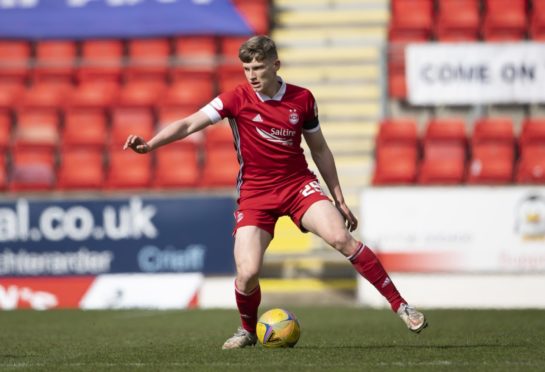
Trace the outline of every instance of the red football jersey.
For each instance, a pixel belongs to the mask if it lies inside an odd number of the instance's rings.
[[[315,100],[311,92],[306,89],[280,81],[282,86],[274,97],[268,97],[254,91],[248,83],[241,84],[233,90],[221,94],[202,109],[214,123],[224,118],[228,118],[232,130],[237,151],[240,168],[237,185],[238,190],[263,190],[299,176],[312,175],[305,158],[301,144],[303,130],[311,132],[319,129],[318,113]]]

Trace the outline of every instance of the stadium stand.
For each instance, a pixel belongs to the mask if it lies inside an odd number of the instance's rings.
[[[2,61],[2,68],[0,68],[0,81],[9,81],[23,83],[27,80],[30,74],[30,69],[31,45],[28,41],[8,40],[0,40],[0,61]]]
[[[11,153],[11,173],[9,177],[9,183],[8,187],[10,191],[43,191],[52,190],[55,186],[56,179],[55,174],[55,164],[56,166],[55,152],[51,149],[40,147],[15,147]]]
[[[198,187],[201,176],[200,162],[197,144],[190,142],[183,142],[178,144],[173,144],[160,150],[156,154],[156,163],[153,184],[154,188],[169,188],[192,187]]]
[[[78,148],[86,148],[99,150],[103,150],[107,142],[108,135],[106,117],[103,111],[99,109],[86,108],[66,110],[64,124],[62,132],[62,148],[65,149],[77,147]],[[61,156],[63,158],[66,153],[62,153]]]
[[[60,163],[57,180],[57,187],[61,190],[96,190],[103,188],[104,178],[104,171],[103,150],[91,147],[69,147],[63,149],[60,153]]]
[[[38,41],[35,46],[35,65],[32,72],[33,80],[37,82],[44,81],[52,81],[68,83],[72,83],[74,78],[77,54],[77,46],[75,41],[59,40],[46,40],[42,41]]]
[[[106,173],[105,187],[108,189],[145,189],[151,187],[152,173],[152,160],[153,156],[142,156],[133,152],[124,151],[118,146],[109,148],[107,152],[108,163]]]
[[[120,82],[122,74],[122,65],[124,54],[124,43],[120,40],[111,40],[103,39],[101,40],[83,40],[81,47],[81,61],[79,65],[77,73],[78,81],[90,81],[105,80],[109,81]]]

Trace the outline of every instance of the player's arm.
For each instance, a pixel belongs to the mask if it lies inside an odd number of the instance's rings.
[[[185,118],[172,122],[161,130],[152,138],[148,141],[136,135],[129,135],[124,145],[123,149],[131,148],[134,151],[140,153],[147,153],[159,147],[177,140],[183,139],[193,133],[200,131],[212,123],[211,119],[203,111],[197,111],[197,112]]]
[[[344,198],[340,184],[334,158],[320,128],[314,131],[304,132],[304,137],[309,147],[312,157],[334,200],[336,206],[343,215],[346,221],[349,230],[353,231],[357,228],[358,222],[356,218],[346,204]]]

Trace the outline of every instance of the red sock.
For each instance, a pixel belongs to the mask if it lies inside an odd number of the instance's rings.
[[[261,293],[259,285],[248,293],[244,293],[238,290],[235,284],[235,294],[237,306],[240,314],[241,319],[242,327],[249,332],[254,333],[256,332],[256,328],[258,316],[258,308],[260,304],[261,298]]]
[[[355,253],[348,258],[357,271],[375,287],[387,300],[390,304],[393,311],[396,312],[401,304],[406,302],[401,296],[397,289],[384,269],[382,265],[374,253],[366,246],[360,243],[359,247]]]

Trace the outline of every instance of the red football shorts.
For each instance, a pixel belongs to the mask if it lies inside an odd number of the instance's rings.
[[[234,229],[233,235],[236,233],[237,229],[243,226],[256,226],[268,232],[273,236],[275,224],[279,217],[286,215],[290,216],[294,223],[304,232],[306,232],[301,225],[301,219],[310,206],[316,202],[322,200],[330,200],[324,193],[318,181],[315,176],[305,176],[278,185],[266,191],[248,191],[242,190],[239,200],[239,208],[234,214],[236,225]]]

